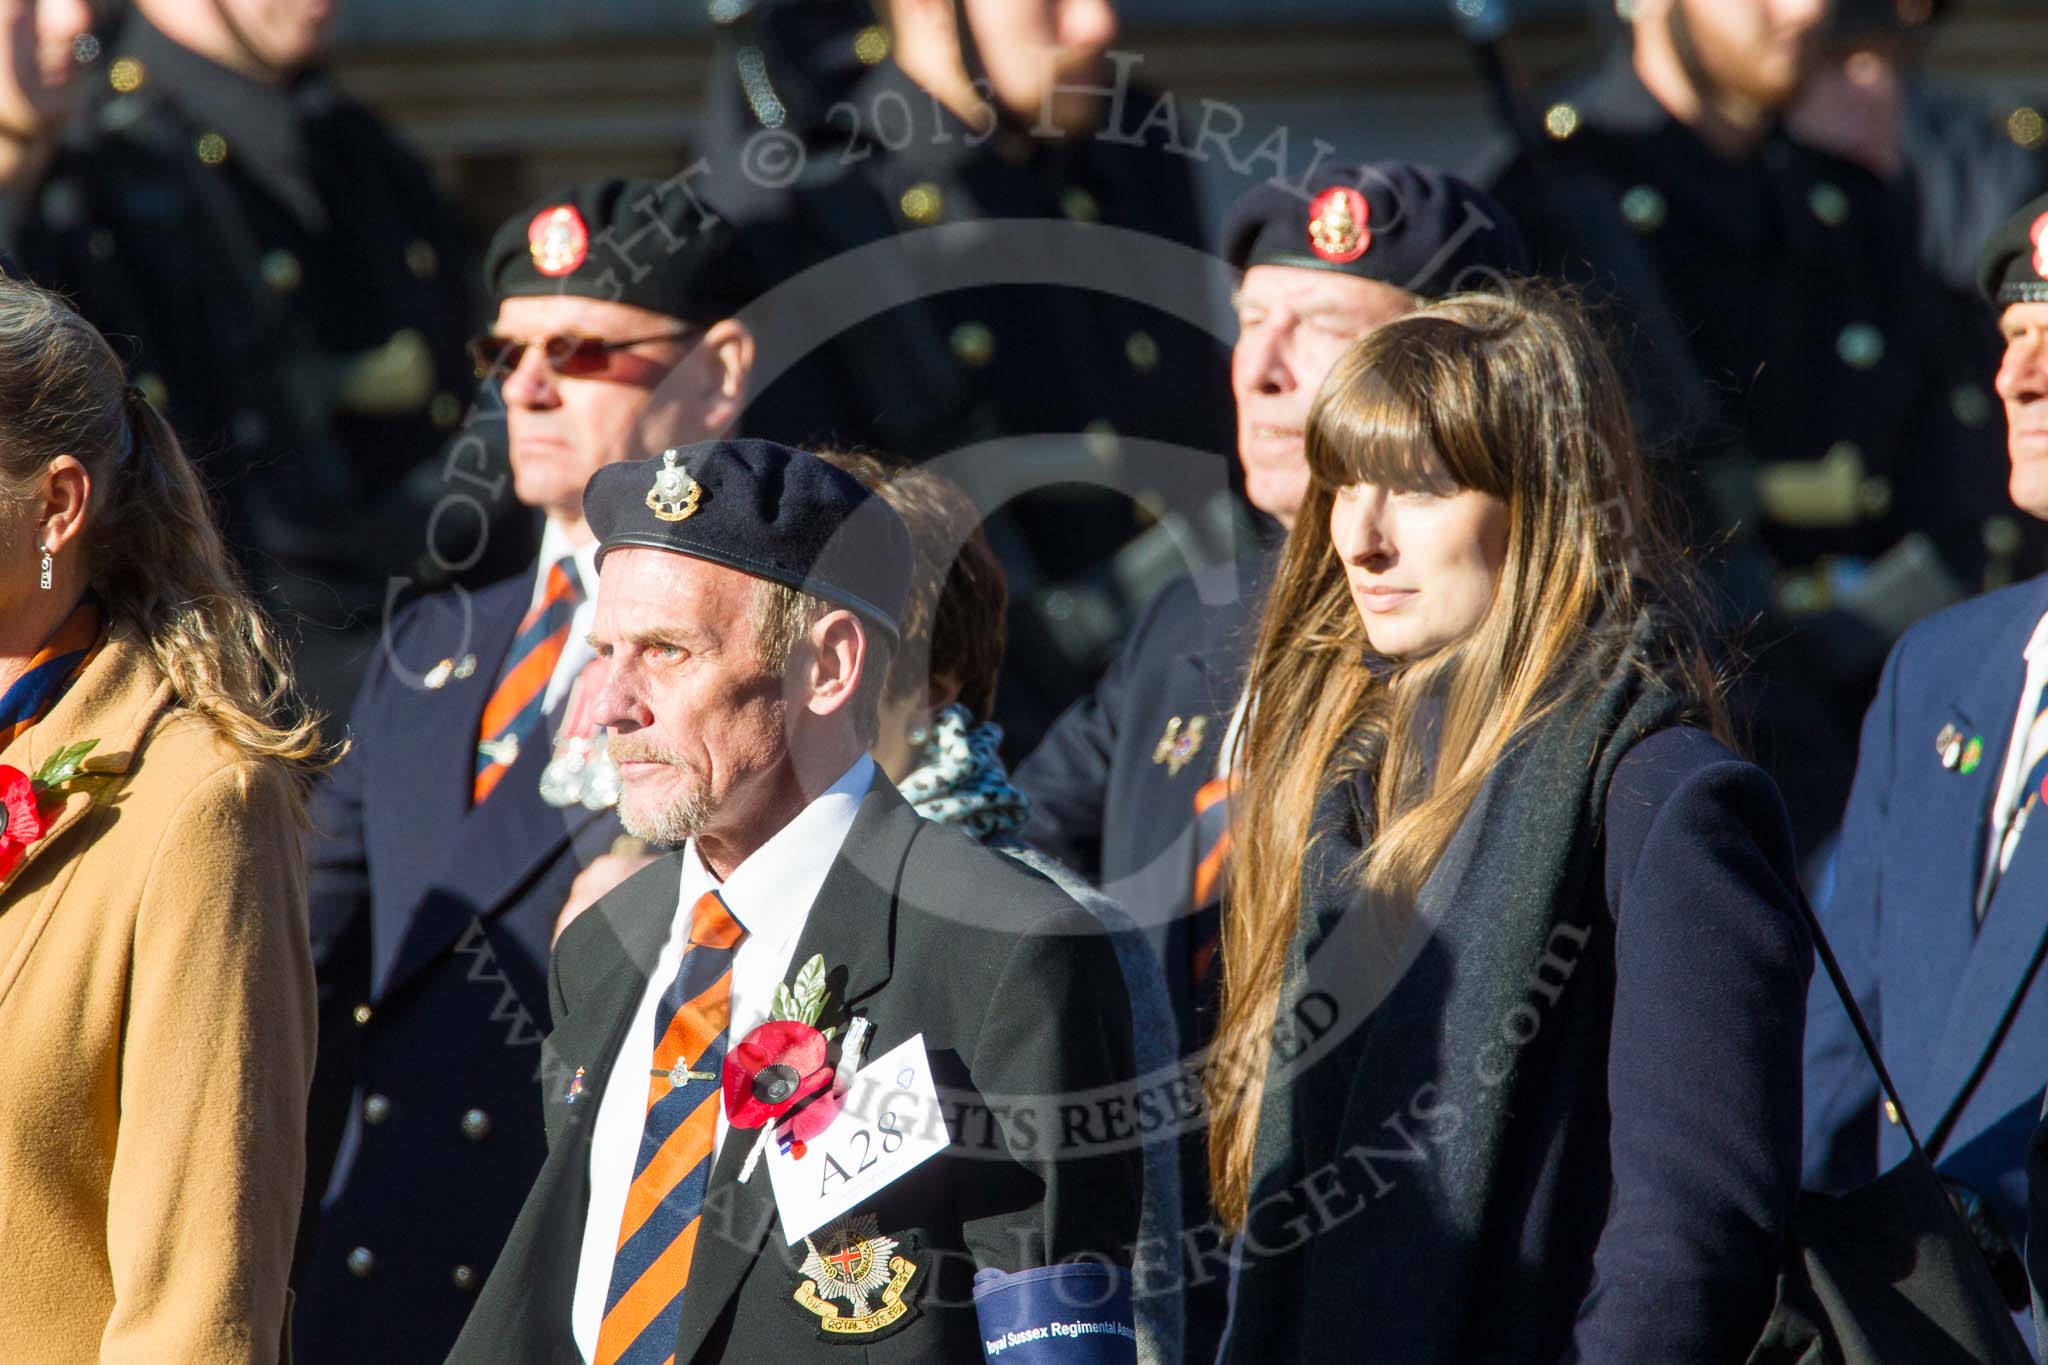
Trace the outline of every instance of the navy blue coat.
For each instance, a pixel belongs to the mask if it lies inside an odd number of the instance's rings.
[[[1784,805],[1770,777],[1700,730],[1678,725],[1641,739],[1617,765],[1604,807],[1604,875],[1568,921],[1595,926],[1545,1028],[1574,1040],[1575,1063],[1599,1082],[1577,1087],[1569,1107],[1514,1114],[1488,1226],[1452,1232],[1477,1240],[1479,1271],[1457,1359],[1479,1363],[1741,1361],[1768,1318],[1798,1180],[1800,1031],[1812,951],[1797,899],[1796,863]],[[1350,1301],[1362,1291],[1346,1250],[1362,1240],[1416,1236],[1374,1206],[1378,1193],[1352,1160],[1361,1148],[1399,1147],[1389,1115],[1405,1114],[1426,1130],[1442,1112],[1389,1093],[1377,1076],[1310,1073],[1295,1084],[1293,1134],[1303,1169],[1324,1174],[1283,1189],[1266,1217],[1291,1237],[1248,1248],[1224,1362],[1351,1362],[1374,1330]],[[1443,1068],[1489,1066],[1484,1051],[1443,1055]],[[1491,963],[1460,962],[1410,971],[1486,970]],[[1389,1365],[1413,1365],[1411,1357],[1382,1347],[1375,1357]],[[1460,1173],[1431,1167],[1434,1179],[1460,1179]]]
[[[552,744],[530,742],[487,803],[470,806],[480,717],[531,597],[530,573],[467,596],[452,592],[425,597],[398,615],[369,671],[351,718],[351,748],[315,794],[309,912],[320,991],[320,1041],[309,1128],[308,1212],[302,1232],[294,1347],[301,1362],[440,1362],[450,1348],[546,1154],[535,1088],[541,1041],[550,1028],[546,983],[552,923],[575,875],[619,833],[615,815],[546,806],[536,788]],[[422,678],[440,661],[475,655],[474,672],[429,689]]]
[[[1116,902],[1147,934],[1165,965],[1169,994],[1184,1041],[1202,1038],[1187,970],[1201,928],[1191,924],[1194,875],[1199,858],[1194,811],[1195,794],[1216,774],[1217,761],[1254,646],[1268,562],[1254,559],[1208,569],[1170,583],[1152,600],[1099,685],[1064,713],[1012,779],[1033,801],[1023,841],[1072,867]],[[1176,718],[1184,730],[1200,718],[1203,741],[1176,773],[1157,750]]]
[[[1941,1173],[1980,1193],[2017,1250],[2025,1229],[2025,1155],[2048,1077],[2048,987],[2025,974],[2048,927],[2048,832],[2038,820],[2021,839],[1979,928],[1973,904],[1988,837],[1990,815],[2024,678],[2023,647],[2048,604],[2048,578],[2037,578],[1958,605],[1916,625],[1895,645],[1864,723],[1856,777],[1843,828],[1836,885],[1821,920],[1922,1140],[1951,1124],[1932,1154]],[[1816,974],[1810,1006],[1806,1054],[1806,1176],[1819,1188],[1848,1188],[1895,1164],[1908,1151],[1903,1129],[1881,1117],[1876,1079],[1825,976]],[[1943,768],[1935,738],[1948,725],[1984,743],[1973,771]],[[2001,1044],[1992,1046],[2002,1018],[2017,1000],[2017,1012]]]

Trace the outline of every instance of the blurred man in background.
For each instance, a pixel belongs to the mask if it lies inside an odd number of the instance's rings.
[[[695,205],[670,183],[607,177],[551,196],[509,219],[492,239],[484,277],[499,306],[491,329],[472,343],[479,367],[503,392],[514,496],[546,518],[539,558],[523,573],[479,591],[429,594],[396,617],[350,718],[351,748],[316,792],[309,903],[321,1008],[295,1326],[300,1361],[431,1365],[447,1356],[546,1152],[532,1087],[551,1013],[544,988],[554,920],[575,879],[613,864],[605,888],[631,867],[615,855],[617,772],[590,739],[588,692],[597,546],[583,513],[583,486],[600,466],[722,433],[739,413],[753,356],[750,336],[731,316],[745,301],[741,247],[724,223],[700,221]],[[650,223],[659,231],[629,255],[614,249]]]
[[[428,551],[425,516],[437,492],[432,471],[411,491],[404,483],[452,434],[474,387],[461,344],[472,318],[464,249],[427,170],[369,111],[342,95],[317,63],[331,7],[327,0],[138,0],[114,39],[103,83],[62,144],[20,227],[20,261],[32,278],[73,295],[84,314],[110,336],[134,338],[130,374],[176,425],[221,501],[227,534],[257,589],[290,626],[303,628],[297,665],[322,709],[343,713],[374,642],[387,574],[415,578]],[[434,528],[443,560],[461,565],[482,528],[453,515]],[[528,548],[501,542],[502,570],[523,561]]]
[[[1152,279],[1150,297],[1206,306],[1200,223],[1177,117],[1132,79],[1138,55],[1111,52],[1117,19],[1108,0],[889,0],[875,4],[768,0],[745,9],[723,33],[705,114],[705,194],[785,281],[816,266],[761,329],[764,387],[741,424],[744,431],[801,444],[871,447],[920,462],[986,441],[1013,437],[987,465],[946,468],[981,504],[1012,589],[1011,650],[997,711],[1013,755],[1022,753],[1108,660],[1138,604],[1186,561],[1178,549],[1153,566],[1113,559],[1164,507],[1228,485],[1229,420],[1223,346],[1205,328],[1127,294]],[[1163,442],[1175,474],[1160,479],[1139,442]],[[803,173],[772,174],[771,149]],[[1003,508],[994,507],[1018,485],[1029,491]]]
[[[1747,698],[1764,758],[1783,788],[1803,850],[1811,853],[1835,825],[1854,763],[1856,723],[1889,643],[1912,620],[2013,570],[2021,541],[1998,481],[1997,434],[1974,350],[1948,336],[1940,284],[1919,261],[1917,232],[1907,201],[1864,167],[1800,142],[1783,123],[1813,74],[1829,12],[1826,0],[1640,0],[1624,46],[1602,69],[1522,123],[1520,144],[1494,186],[1529,238],[1539,266],[1620,304],[1622,356],[1630,362],[1648,438],[1669,456],[1666,484],[1684,499],[1694,542],[1713,548],[1722,608],[1757,656]]]

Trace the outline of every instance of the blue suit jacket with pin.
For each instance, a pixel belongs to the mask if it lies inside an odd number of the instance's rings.
[[[2026,974],[2048,926],[2048,820],[2036,820],[2024,833],[1979,925],[1974,896],[1986,856],[1990,816],[2026,671],[2022,651],[2048,604],[2048,576],[1975,598],[1917,624],[1895,645],[1864,723],[1856,776],[1842,832],[1836,886],[1821,919],[1922,1140],[1949,1124],[1947,1136],[1931,1154],[1941,1172],[1980,1194],[2018,1252],[2026,1228],[2025,1156],[2048,1076],[2048,981]],[[1820,1189],[1850,1188],[1898,1162],[1908,1150],[1904,1131],[1881,1116],[1875,1076],[1824,973],[1814,974],[1806,1049],[1806,1180]],[[1946,726],[1983,741],[1981,760],[1968,772],[1944,766],[1936,739]],[[2018,1002],[2002,1042],[1993,1047],[2001,1019]]]
[[[320,997],[320,1039],[309,1126],[308,1199],[300,1246],[294,1351],[301,1362],[440,1362],[453,1344],[546,1152],[534,1085],[549,1018],[546,984],[552,923],[576,874],[618,835],[615,815],[546,805],[536,789],[553,744],[551,731],[530,738],[488,801],[471,806],[479,726],[533,592],[529,574],[475,592],[427,595],[398,614],[388,629],[351,714],[349,750],[314,795],[310,913]],[[447,669],[440,686],[427,685],[437,663],[473,657],[474,670]]]
[[[1194,805],[1196,794],[1212,778],[1252,653],[1270,561],[1259,557],[1206,569],[1172,582],[1153,599],[1095,691],[1069,707],[1015,774],[1015,782],[1032,800],[1031,818],[1022,833],[1025,842],[1071,867],[1103,891],[1140,925],[1160,955],[1184,1051],[1199,1042],[1213,1021],[1200,1017],[1187,966],[1199,944],[1191,942],[1194,876],[1200,856]],[[1202,726],[1200,742],[1177,769],[1160,754],[1160,743],[1176,720],[1183,734],[1198,719]]]

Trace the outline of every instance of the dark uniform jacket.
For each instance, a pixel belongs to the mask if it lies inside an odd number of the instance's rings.
[[[1616,765],[1605,799],[1593,876],[1556,922],[1585,929],[1575,940],[1553,935],[1541,962],[1500,955],[1489,944],[1503,894],[1543,895],[1531,887],[1468,887],[1376,1009],[1284,1092],[1265,1096],[1290,1114],[1291,1159],[1256,1184],[1224,1363],[1314,1365],[1358,1360],[1360,1330],[1386,1365],[1547,1362],[1722,1362],[1743,1360],[1769,1316],[1798,1176],[1799,1041],[1810,956],[1782,803],[1768,778],[1701,730],[1671,725],[1634,743]],[[1435,1321],[1373,1323],[1403,1311],[1369,1269],[1435,1245],[1470,1263],[1419,1266]],[[1476,1031],[1441,1011],[1465,978],[1505,972],[1529,984],[1521,1007]],[[1518,1095],[1491,1169],[1473,1170],[1458,1142],[1487,1120],[1457,1104],[1505,1083]],[[1320,812],[1310,857],[1342,889],[1355,844]],[[1495,1194],[1478,1225],[1452,1219],[1456,1193],[1483,1180]],[[1389,1058],[1376,1032],[1434,1040],[1436,1056]],[[1438,869],[1500,828],[1485,822],[1463,829]],[[1543,1056],[1536,1075],[1507,1080],[1513,1056]],[[1359,913],[1341,890],[1326,903]],[[1342,1011],[1300,1018],[1342,1021]]]
[[[1220,904],[1195,904],[1196,867],[1207,850],[1196,817],[1196,794],[1217,776],[1218,761],[1253,651],[1270,561],[1263,558],[1216,566],[1174,581],[1153,598],[1099,685],[1065,711],[1014,777],[1032,801],[1024,840],[1075,869],[1129,915],[1157,957],[1183,1057],[1200,1052],[1214,1033],[1220,983]],[[1211,1354],[1222,1324],[1224,1284],[1200,1239],[1217,1237],[1209,1212],[1205,1131],[1197,1127],[1180,1143],[1181,1212],[1188,1235],[1189,1277],[1183,1309],[1190,1360]]]
[[[2027,1186],[2024,1163],[2048,1076],[2048,990],[2038,960],[2048,929],[2048,834],[2037,808],[1978,923],[1974,899],[1987,858],[1990,821],[2025,673],[2022,651],[2048,604],[2048,578],[2037,578],[1955,607],[1914,627],[1893,651],[1866,719],[1832,895],[1822,908],[1821,920],[1915,1125],[1939,1171],[1977,1194],[2016,1253],[2026,1232]],[[1817,977],[1806,1042],[1806,1162],[1808,1182],[1829,1189],[1854,1187],[1895,1164],[1908,1151],[1904,1131],[1880,1112],[1879,1087],[1844,1010]],[[1969,770],[1943,764],[1944,727],[1980,749]]]
[[[1228,398],[1228,338],[1210,331],[1219,264],[1208,255],[1188,160],[1168,117],[1139,130],[1157,97],[1129,81],[1115,111],[1121,122],[1063,140],[1007,125],[969,125],[944,108],[885,56],[866,66],[855,55],[858,6],[768,0],[747,15],[748,33],[725,46],[706,116],[704,199],[740,227],[773,283],[796,281],[790,302],[761,311],[756,376],[742,430],[794,445],[851,444],[922,462],[997,440],[1022,441],[940,466],[994,516],[988,532],[1010,575],[1010,645],[998,708],[1013,755],[1027,752],[1055,716],[1097,676],[1157,578],[1130,588],[1105,562],[1143,528],[1131,499],[1189,514],[1231,482],[1234,421]],[[747,56],[767,74],[747,78]]]
[[[533,1089],[550,1020],[545,983],[552,925],[576,873],[609,845],[619,830],[615,815],[546,805],[536,788],[552,744],[529,742],[486,803],[470,805],[480,719],[533,590],[530,574],[477,593],[430,595],[401,613],[373,662],[349,726],[350,749],[315,794],[309,902],[320,996],[320,1047],[309,1128],[309,1205],[302,1233],[296,1332],[298,1359],[309,1362],[439,1362],[455,1339],[545,1153]]]
[[[1190,1049],[1214,1027],[1194,989],[1194,955],[1212,940],[1217,926],[1212,917],[1197,925],[1193,891],[1200,848],[1195,819],[1195,794],[1217,774],[1218,760],[1253,651],[1268,564],[1261,560],[1218,566],[1175,581],[1153,599],[1098,687],[1067,710],[1014,776],[1033,803],[1024,841],[1077,870],[1135,920],[1160,953],[1184,1044]]]
[[[764,1171],[742,1186],[735,1179],[749,1144],[744,1129],[729,1133],[713,1171],[680,1321],[675,1362],[960,1361],[982,1356],[970,1286],[977,1268],[1016,1270],[1098,1252],[1126,1263],[1138,1222],[1140,1174],[1136,1147],[1087,1139],[1093,1108],[1067,1124],[1062,1100],[1131,1077],[1130,1013],[1115,954],[1096,922],[1047,880],[916,814],[881,777],[868,792],[800,935],[792,961],[824,954],[833,1001],[870,1020],[869,1059],[922,1032],[954,1145],[860,1204],[921,1268],[905,1297],[914,1307],[890,1335],[867,1341],[824,1342],[817,1318],[797,1301],[805,1243],[787,1246]],[[602,1094],[676,907],[679,866],[670,858],[633,877],[565,931],[549,978],[556,1028],[547,1041],[543,1092],[550,1153],[451,1361],[451,1365],[578,1365],[570,1328],[571,1303],[586,1220],[591,1136]]]
[[[1549,134],[1513,158],[1492,185],[1521,228],[1540,267],[1621,306],[1612,320],[1667,487],[1680,496],[1693,543],[1709,548],[1731,623],[1765,619],[1751,639],[1759,647],[1761,743],[1805,844],[1830,830],[1848,786],[1855,723],[1891,639],[1913,619],[1983,585],[1988,570],[2011,574],[2024,536],[2005,499],[2001,437],[1985,379],[1996,367],[1994,328],[1981,306],[1964,311],[1920,260],[1913,197],[1840,160],[1773,132],[1742,162],[1727,161],[1671,116],[1640,83],[1625,51],[1546,109]],[[1889,578],[1862,576],[1912,533],[1928,553]]]
[[[219,498],[230,543],[271,601],[331,628],[356,611],[374,617],[385,574],[416,576],[427,547],[423,514],[441,487],[402,497],[398,484],[450,437],[475,385],[461,343],[473,321],[466,248],[423,163],[318,69],[276,85],[256,81],[192,53],[132,13],[115,41],[105,81],[67,136],[20,226],[19,258],[32,279],[69,294],[84,315],[116,342],[136,382],[165,412]],[[330,712],[346,705],[361,668],[333,670],[324,652],[300,662]],[[443,556],[462,562],[472,541],[458,516],[441,528]],[[501,575],[520,561],[493,559]]]

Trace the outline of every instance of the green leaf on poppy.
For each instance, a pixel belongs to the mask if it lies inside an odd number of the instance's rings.
[[[35,781],[45,787],[58,787],[79,776],[83,761],[97,745],[98,739],[89,739],[61,748],[48,759],[36,775]]]
[[[794,995],[802,1011],[801,1017],[804,1023],[815,1025],[823,1009],[827,992],[826,973],[823,954],[816,954],[799,969],[794,982]]]
[[[796,1000],[786,985],[777,983],[770,1018],[787,1021],[800,1020],[801,1016]]]

